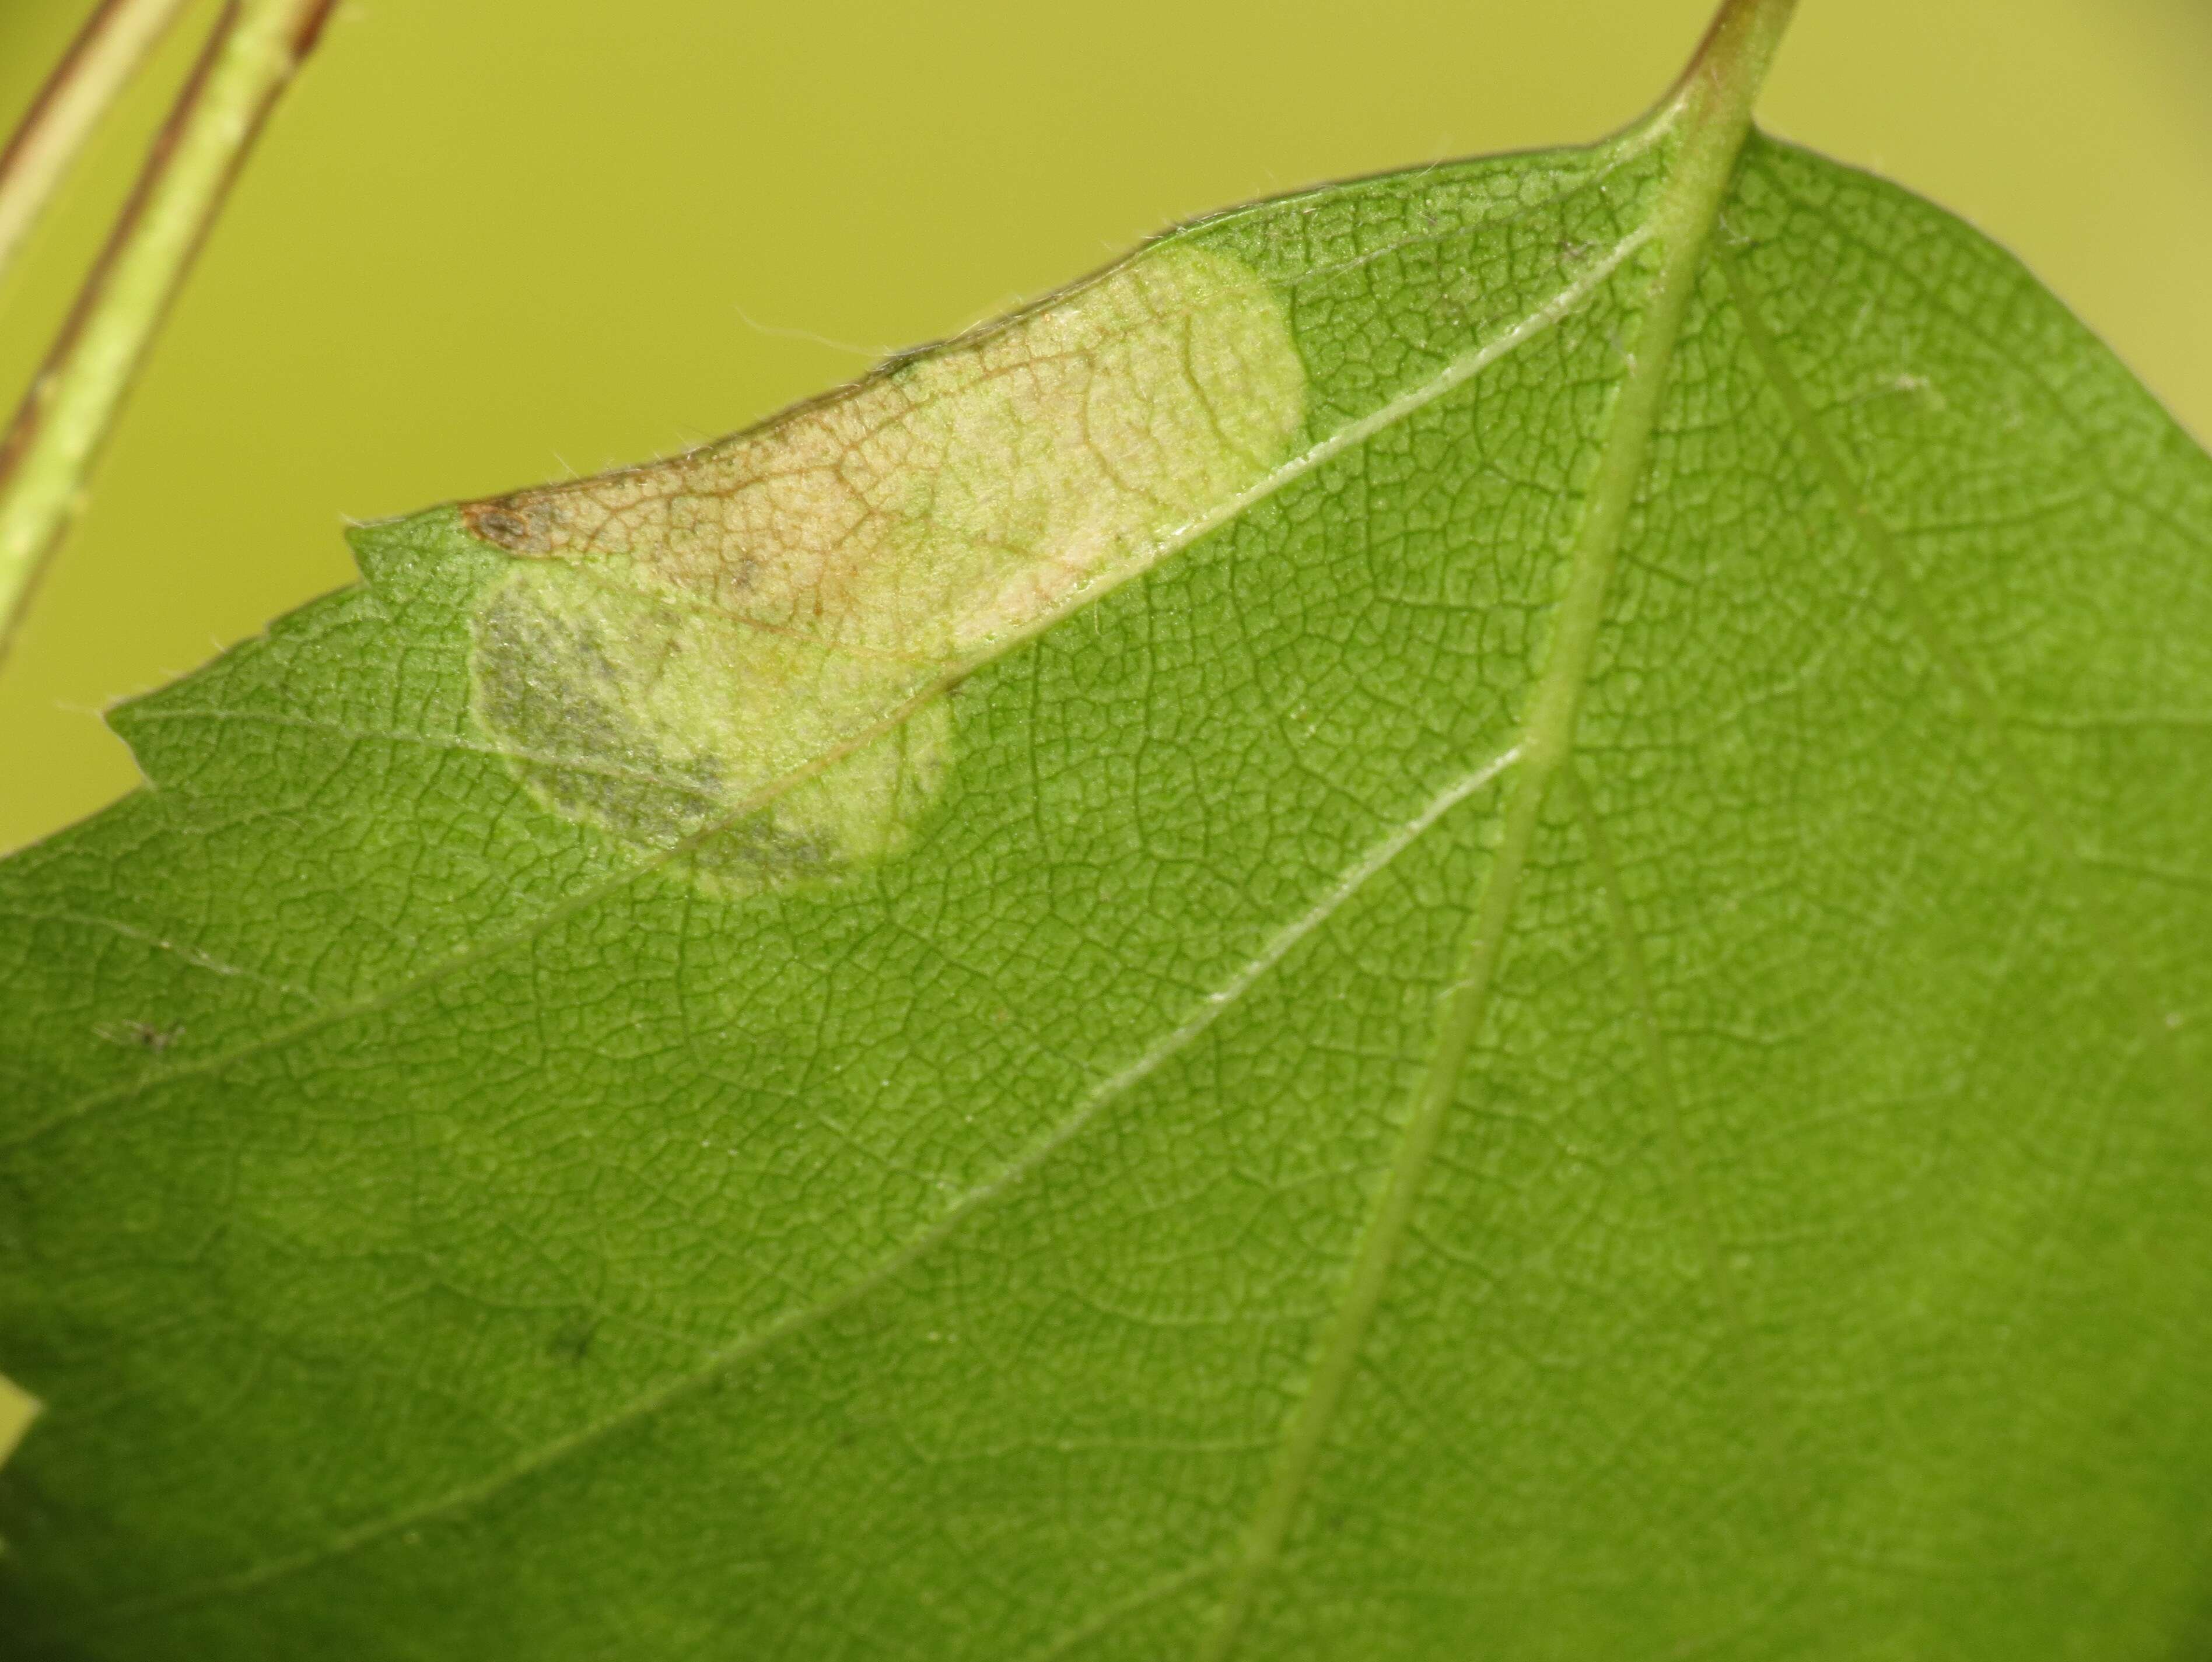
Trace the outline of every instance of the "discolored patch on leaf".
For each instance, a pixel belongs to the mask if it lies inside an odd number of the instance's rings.
[[[1160,245],[1037,310],[927,355],[899,361],[852,390],[673,460],[465,506],[471,534],[519,560],[479,604],[475,623],[475,709],[535,796],[556,812],[649,848],[705,838],[690,868],[724,891],[779,886],[896,852],[933,797],[951,761],[951,722],[940,695],[963,673],[1202,534],[1281,464],[1305,414],[1306,373],[1277,291],[1233,257],[1188,241]]]
[[[3,1374],[0,1374],[0,1465],[4,1465],[44,1407],[40,1400],[19,1386]]]
[[[934,794],[949,760],[950,719],[927,668],[837,652],[802,639],[763,632],[709,610],[608,584],[587,570],[553,563],[520,568],[490,591],[476,615],[474,664],[477,716],[505,744],[532,793],[565,817],[594,825],[635,845],[663,850],[702,836],[687,866],[716,888],[736,891],[830,874],[838,867],[894,852]],[[908,702],[915,706],[903,721],[884,719]]]

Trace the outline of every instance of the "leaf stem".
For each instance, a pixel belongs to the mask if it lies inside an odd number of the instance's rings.
[[[83,27],[42,88],[0,156],[0,279],[8,270],[100,119],[189,0],[105,0]]]
[[[1662,112],[1694,111],[1706,121],[1732,130],[1728,136],[1737,143],[1749,124],[1752,108],[1797,5],[1797,0],[1723,0]]]
[[[0,660],[3,660],[36,579],[84,499],[84,482],[155,333],[268,112],[313,46],[336,0],[229,0],[149,153],[136,185],[52,349],[0,443]]]

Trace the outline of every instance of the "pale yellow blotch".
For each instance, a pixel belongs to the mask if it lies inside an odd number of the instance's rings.
[[[40,1400],[17,1386],[3,1374],[0,1374],[0,1465],[6,1464],[43,1408]]]
[[[728,823],[690,862],[695,874],[726,891],[823,876],[900,848],[950,767],[951,722],[939,694],[969,670],[1178,549],[1284,460],[1305,413],[1305,375],[1279,295],[1238,260],[1188,243],[1141,254],[1059,300],[744,434],[663,463],[465,506],[473,535],[521,558],[478,606],[474,664],[477,713],[549,807],[647,847],[665,847]]]

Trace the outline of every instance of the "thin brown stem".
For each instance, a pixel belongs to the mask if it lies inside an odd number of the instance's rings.
[[[0,278],[4,276],[101,118],[189,0],[102,0],[49,76],[0,156]]]

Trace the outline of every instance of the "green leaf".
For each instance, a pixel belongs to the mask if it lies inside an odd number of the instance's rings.
[[[0,1632],[33,1659],[801,1658],[2147,1657],[2202,1645],[2211,1596],[2212,866],[2212,463],[2008,256],[1903,191],[1753,135],[1729,33],[1652,120],[1598,148],[1470,162],[1310,191],[1189,227],[1045,306],[689,458],[362,530],[365,581],[117,716],[149,788],[0,870],[0,1365],[45,1408],[0,1478]]]

